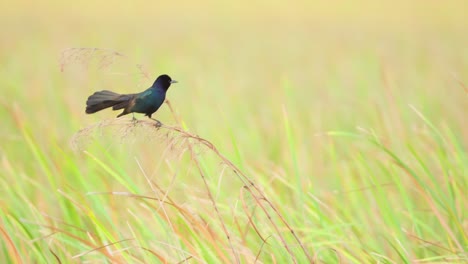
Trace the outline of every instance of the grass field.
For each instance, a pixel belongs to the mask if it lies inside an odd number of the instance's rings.
[[[468,262],[468,120],[468,30],[466,1],[322,1],[178,2],[168,3],[92,1],[1,2],[2,39],[0,43],[1,134],[0,157],[0,263],[464,263]],[[108,110],[89,116],[84,113],[86,98],[96,90],[110,89],[124,94],[144,90],[163,72],[180,82],[169,89],[168,100],[154,116],[165,124],[159,129],[141,115],[135,124],[127,117],[115,120],[117,113]]]

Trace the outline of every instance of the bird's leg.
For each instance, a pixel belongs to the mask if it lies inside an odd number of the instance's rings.
[[[158,127],[158,128],[162,126],[162,123],[158,120],[154,118],[150,118],[152,117],[149,118],[155,121],[156,121],[157,125],[156,123],[156,127]]]
[[[139,120],[135,118],[134,113],[132,113],[132,121],[135,125],[138,121]]]

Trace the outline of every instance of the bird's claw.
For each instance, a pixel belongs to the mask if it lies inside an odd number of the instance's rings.
[[[158,128],[162,127],[163,124],[158,120],[153,118],[149,118],[151,119],[155,121],[156,121],[156,125],[154,125]]]
[[[136,124],[138,121],[138,119],[133,116],[131,120],[133,124]]]

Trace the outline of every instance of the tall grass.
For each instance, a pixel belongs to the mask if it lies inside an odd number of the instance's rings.
[[[0,98],[2,123],[0,153],[0,263],[392,263],[462,263],[468,261],[467,209],[468,129],[466,122],[468,58],[462,0],[439,4],[419,1],[388,4],[362,1],[336,8],[321,2],[261,4],[256,2],[226,6],[209,1],[195,5],[135,3],[110,9],[108,3],[76,4],[74,11],[59,2],[37,7],[16,3],[4,8],[0,19],[9,37],[1,42]],[[165,72],[180,82],[169,89],[167,102],[155,115],[164,124],[157,128],[151,120],[115,119],[113,111],[84,115],[84,101],[93,91],[107,89],[130,93],[145,89],[156,76]],[[101,48],[70,49],[76,45]]]

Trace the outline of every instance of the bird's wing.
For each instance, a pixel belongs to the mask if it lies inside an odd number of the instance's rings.
[[[115,110],[126,108],[131,104],[135,96],[135,94],[125,94],[118,96],[115,101],[119,102],[118,103],[114,105],[112,109]]]
[[[149,96],[154,92],[153,89],[150,89],[146,90],[142,92],[136,96],[136,101],[138,101],[143,100]]]
[[[122,101],[126,101],[131,100],[135,97],[136,94],[122,94],[124,95],[120,95],[119,99]]]

